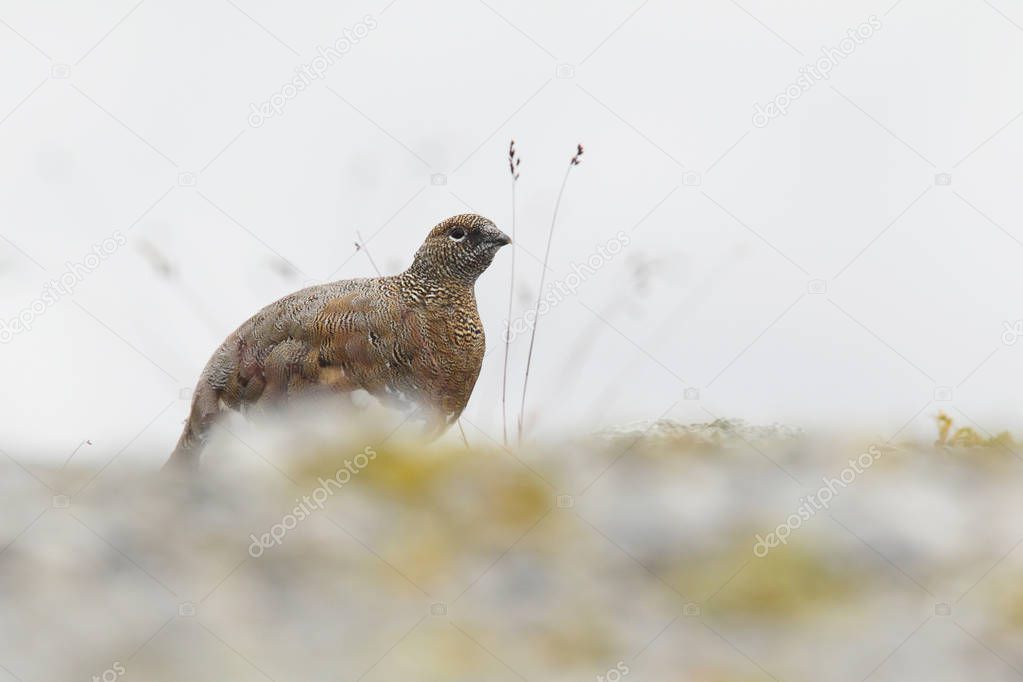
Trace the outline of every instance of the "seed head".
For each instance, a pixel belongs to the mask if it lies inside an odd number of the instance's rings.
[[[583,145],[579,144],[577,146],[577,151],[570,161],[571,165],[579,165],[581,161],[584,151]]]
[[[518,167],[521,163],[521,159],[517,155],[515,148],[515,143],[512,139],[509,146],[508,160],[509,162],[509,170],[514,182],[519,179]]]

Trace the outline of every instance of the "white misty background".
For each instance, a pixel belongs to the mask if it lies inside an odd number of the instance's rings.
[[[107,460],[116,453],[156,463],[170,452],[187,409],[186,392],[221,339],[263,305],[306,284],[374,274],[369,261],[352,246],[360,231],[382,271],[403,270],[431,225],[452,214],[474,210],[511,229],[507,144],[514,136],[522,160],[518,230],[519,314],[531,305],[555,195],[575,143],[586,144],[586,158],[570,177],[546,279],[556,283],[622,230],[632,243],[540,322],[530,393],[533,435],[658,417],[707,422],[711,415],[890,432],[911,419],[910,433],[927,433],[939,408],[988,432],[1019,425],[1021,350],[1002,341],[1003,324],[1023,318],[1021,167],[1023,93],[1014,64],[1023,63],[1023,11],[1008,2],[667,2],[552,2],[533,5],[497,0],[272,3],[249,0],[16,3],[0,1],[0,318],[9,321],[41,294],[44,284],[119,230],[128,241],[0,349],[0,442],[9,452],[62,461],[87,438],[77,457]],[[470,439],[500,438],[501,337],[510,262],[506,249],[477,285],[491,351],[466,414]],[[766,127],[753,126],[754,104],[765,104],[873,14],[882,27]],[[336,63],[259,127],[249,126],[251,106],[268,100],[323,48],[369,17],[376,26]],[[513,345],[511,404],[517,405],[528,337]]]

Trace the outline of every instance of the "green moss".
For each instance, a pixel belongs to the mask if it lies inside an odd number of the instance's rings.
[[[676,571],[669,581],[684,593],[694,595],[708,595],[709,601],[702,607],[717,613],[762,617],[768,619],[816,616],[822,610],[841,605],[845,608],[864,588],[861,578],[840,568],[812,546],[792,543],[775,547],[763,559],[752,555],[752,542],[743,537],[733,550],[711,557],[704,557]]]

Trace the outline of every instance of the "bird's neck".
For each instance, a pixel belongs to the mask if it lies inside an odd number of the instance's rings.
[[[405,295],[417,301],[425,303],[431,303],[435,302],[443,304],[460,303],[475,303],[474,279],[470,281],[458,277],[424,271],[414,265],[396,277],[399,290]]]
[[[462,288],[473,288],[476,281],[489,263],[482,263],[477,259],[465,257],[438,258],[423,247],[417,253],[412,262],[404,274],[429,285],[448,287],[453,289]]]

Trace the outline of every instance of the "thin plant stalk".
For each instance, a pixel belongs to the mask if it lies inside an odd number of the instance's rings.
[[[502,406],[502,426],[503,444],[507,447],[508,443],[507,424],[507,390],[508,366],[510,349],[512,316],[515,286],[515,258],[517,247],[516,238],[516,186],[519,175],[517,170],[520,160],[516,156],[513,139],[509,147],[509,167],[511,175],[511,236],[512,240],[511,267],[507,317],[506,322],[501,402]]]
[[[537,328],[539,320],[539,307],[542,299],[545,280],[557,217],[569,176],[573,167],[579,164],[583,151],[582,145],[578,145],[577,152],[572,158],[564,176],[556,201],[543,260],[536,303],[534,307],[534,313],[526,364],[518,422],[518,431],[517,435],[518,443],[521,447],[528,384]]]
[[[507,380],[509,355],[511,335],[510,330],[513,306],[515,277],[515,246],[513,246],[511,257],[511,271],[509,292],[508,309],[505,333],[505,346],[502,383],[502,420],[503,440],[504,446],[508,445],[507,426]],[[513,179],[512,190],[512,243],[515,244],[515,184]]]

